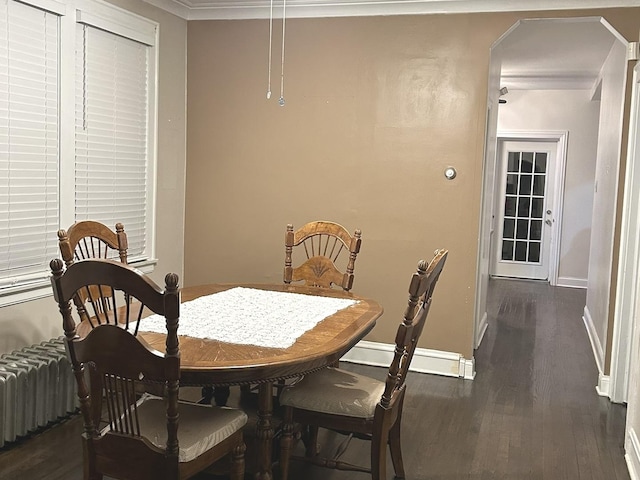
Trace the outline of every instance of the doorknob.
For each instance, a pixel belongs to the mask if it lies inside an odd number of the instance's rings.
[[[545,223],[550,226],[552,225],[552,224],[551,220],[547,219],[546,221],[545,219]]]

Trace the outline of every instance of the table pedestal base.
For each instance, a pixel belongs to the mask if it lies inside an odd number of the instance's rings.
[[[259,385],[258,398],[258,418],[256,430],[256,437],[258,449],[258,470],[255,476],[255,480],[272,480],[272,444],[274,433],[272,422],[273,402],[273,382],[266,382]]]

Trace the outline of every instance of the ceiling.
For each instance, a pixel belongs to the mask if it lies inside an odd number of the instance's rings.
[[[574,88],[589,89],[593,87],[605,59],[616,37],[600,17],[567,19],[533,19],[520,21],[496,43],[503,55],[502,70],[502,84],[511,89],[549,88],[553,89]],[[640,6],[640,0],[286,0],[286,18],[387,15],[476,12],[526,11],[608,7],[621,7]],[[188,20],[269,18],[271,0],[143,0]],[[273,0],[274,16],[282,16],[282,0]]]
[[[592,89],[614,42],[623,40],[616,36],[599,17],[574,19],[544,19],[522,20],[496,44],[502,56],[501,84],[511,89]]]

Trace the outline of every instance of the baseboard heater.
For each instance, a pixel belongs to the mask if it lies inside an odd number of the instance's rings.
[[[20,438],[54,423],[75,411],[78,404],[75,379],[67,356],[62,338],[56,338],[45,342],[8,353],[0,355],[0,448]]]

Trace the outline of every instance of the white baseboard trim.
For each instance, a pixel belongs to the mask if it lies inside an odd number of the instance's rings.
[[[583,319],[592,348],[599,373],[602,374],[603,370],[604,351],[601,344],[588,308],[586,305],[584,309]]]
[[[600,397],[601,396],[610,398],[611,396],[610,380],[610,376],[599,373],[598,378],[598,384],[596,387],[596,391]]]
[[[583,319],[592,348],[599,374],[598,377],[598,383],[596,387],[596,391],[599,396],[610,397],[610,376],[603,373],[604,352],[599,338],[596,332],[588,307],[585,305],[584,310]]]
[[[631,480],[640,480],[640,443],[634,429],[630,427],[625,442],[625,459]]]
[[[477,327],[476,334],[475,344],[474,348],[477,349],[480,345],[482,341],[488,326],[488,316],[486,311],[485,311]]]
[[[556,286],[562,287],[586,289],[588,285],[587,279],[578,278],[570,277],[558,277]]]
[[[475,362],[473,358],[465,359],[461,354],[428,349],[416,348],[411,365],[410,371],[456,377],[472,380],[475,376]],[[388,367],[393,359],[394,345],[367,341],[361,341],[344,356],[341,361],[374,366]]]

